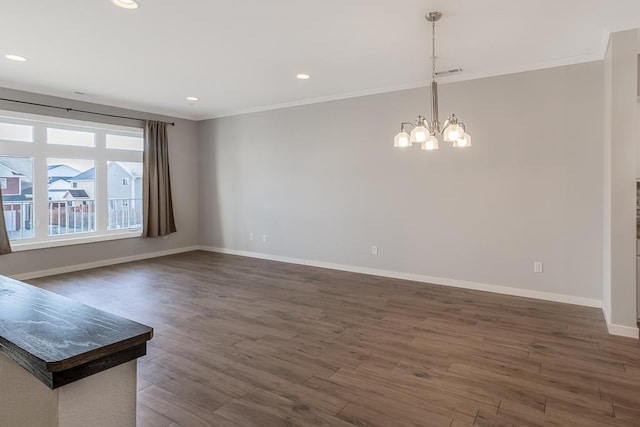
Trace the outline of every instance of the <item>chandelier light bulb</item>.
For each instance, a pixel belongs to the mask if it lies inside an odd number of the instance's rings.
[[[401,131],[395,136],[394,141],[394,147],[405,148],[410,146],[411,145],[410,140],[410,136],[407,132],[403,131]]]
[[[464,129],[458,123],[453,123],[447,127],[444,131],[444,141],[454,142],[459,140],[465,133]]]
[[[422,145],[421,149],[427,151],[437,150],[439,147],[438,143],[438,139],[434,135],[430,135]]]
[[[471,146],[471,137],[469,134],[465,133],[462,137],[455,141],[454,140],[453,146],[456,147],[461,148],[465,148]]]
[[[427,139],[430,133],[429,131],[426,127],[422,126],[416,126],[411,132],[411,143],[424,143]]]

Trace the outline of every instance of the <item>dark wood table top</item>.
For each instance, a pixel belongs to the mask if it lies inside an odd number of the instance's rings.
[[[146,354],[146,342],[153,337],[153,328],[97,309],[66,297],[0,275],[0,350],[33,374],[52,389],[129,361]]]

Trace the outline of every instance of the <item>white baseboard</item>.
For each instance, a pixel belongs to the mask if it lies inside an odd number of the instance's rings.
[[[637,327],[624,326],[615,324],[607,323],[607,326],[609,334],[614,335],[638,339],[640,336],[639,331]]]
[[[309,265],[307,260],[297,258],[274,255],[270,254],[247,251],[214,247],[206,246],[200,246],[199,249],[204,251],[227,254],[267,260],[287,263],[294,264],[305,265]]]
[[[508,287],[483,283],[420,275],[393,271],[346,265],[289,257],[246,251],[204,246],[190,246],[170,250],[146,253],[136,255],[62,267],[20,274],[12,277],[17,280],[25,280],[79,271],[135,261],[154,258],[198,250],[228,254],[294,264],[304,265],[343,271],[439,285],[531,298],[598,308],[602,308],[602,302],[599,300],[573,296]],[[639,338],[638,328],[607,323],[609,334],[635,338]]]
[[[337,270],[419,282],[502,294],[578,305],[597,308],[602,308],[602,300],[552,293],[495,285],[483,283],[436,277],[393,271],[330,263],[318,261],[286,257],[254,252],[214,247],[201,246],[201,250],[283,262]]]
[[[15,280],[25,280],[61,274],[119,264],[170,255],[198,250],[201,248],[198,246],[189,246],[191,247],[186,247],[162,251],[141,254],[125,257],[102,260],[94,262],[67,266],[63,267],[44,270],[25,273],[12,276]]]
[[[610,308],[604,301],[602,309],[605,320],[609,334],[614,335],[633,338],[640,338],[638,328],[633,326],[625,326],[611,323],[611,317]]]

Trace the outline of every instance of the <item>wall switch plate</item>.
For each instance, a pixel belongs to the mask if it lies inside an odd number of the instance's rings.
[[[267,235],[265,234],[262,235],[262,240],[263,242],[267,242]]]
[[[543,262],[541,261],[537,261],[535,262],[534,263],[534,273],[542,273],[543,271]]]
[[[249,240],[252,241],[254,240],[254,235],[253,233],[249,233]]]
[[[371,245],[371,254],[374,255],[378,255],[378,247],[377,245],[373,245],[372,247]]]

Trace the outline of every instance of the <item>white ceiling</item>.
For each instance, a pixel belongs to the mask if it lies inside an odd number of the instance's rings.
[[[195,119],[200,119],[425,85],[429,81],[430,29],[423,15],[435,9],[444,15],[436,26],[438,69],[463,68],[463,73],[440,82],[474,78],[602,59],[609,32],[640,28],[640,0],[205,0],[138,0],[140,7],[131,11],[116,7],[108,0],[0,0],[0,86]],[[3,58],[10,53],[28,57],[28,62],[18,63]],[[313,75],[311,80],[299,81],[294,76],[301,71]],[[201,98],[194,105],[185,99],[188,95]]]

